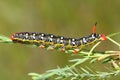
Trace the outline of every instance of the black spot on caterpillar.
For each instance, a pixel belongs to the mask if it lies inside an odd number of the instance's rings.
[[[46,48],[51,50],[55,49],[59,49],[61,51],[73,50],[75,54],[76,53],[79,52],[82,48],[88,45],[93,44],[100,41],[105,40],[106,40],[106,36],[103,34],[96,34],[95,29],[96,31],[96,23],[93,27],[92,32],[93,33],[89,35],[81,38],[70,38],[61,36],[57,36],[52,34],[48,34],[35,32],[22,32],[16,33],[11,36],[12,41],[16,43],[29,44],[35,45],[42,48]]]

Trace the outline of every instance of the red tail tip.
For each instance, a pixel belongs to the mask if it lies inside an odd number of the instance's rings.
[[[108,38],[104,35],[106,34],[102,34],[101,36],[102,40],[106,40]]]

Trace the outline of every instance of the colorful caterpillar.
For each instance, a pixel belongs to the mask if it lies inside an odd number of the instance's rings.
[[[11,36],[12,41],[15,43],[30,44],[35,45],[42,48],[46,48],[51,50],[55,49],[59,49],[61,51],[73,50],[75,52],[73,53],[78,53],[82,48],[88,45],[93,44],[100,41],[106,40],[106,36],[103,34],[96,34],[96,24],[95,24],[92,29],[92,34],[91,34],[88,36],[87,36],[80,38],[69,38],[61,36],[56,36],[52,34],[39,33],[35,32],[22,32],[16,33]]]

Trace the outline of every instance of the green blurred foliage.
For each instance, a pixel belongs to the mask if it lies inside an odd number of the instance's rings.
[[[119,28],[120,24],[119,25],[120,17],[120,1],[118,0],[113,0],[115,1],[109,0],[0,0],[0,34],[3,34],[7,36],[11,36],[13,33],[18,32],[28,31],[37,32],[51,33],[70,37],[79,37],[83,36],[88,35],[91,33],[91,28],[97,20],[98,24],[97,31],[98,33],[102,33],[109,34],[115,32],[119,32]],[[68,64],[68,59],[75,58],[70,56],[70,54],[65,54],[60,52],[54,51],[45,51],[47,50],[37,48],[29,47],[19,44],[0,44],[0,74],[0,79],[3,80],[30,80],[30,77],[27,76],[27,73],[31,72],[35,72],[42,73],[49,69],[52,69],[57,67],[58,65],[62,67]],[[101,50],[118,49],[118,48],[107,41],[102,43],[102,45],[97,49]],[[96,63],[96,69],[98,69],[102,70],[103,66],[101,64],[97,65]],[[115,39],[119,41],[119,36],[115,38]]]

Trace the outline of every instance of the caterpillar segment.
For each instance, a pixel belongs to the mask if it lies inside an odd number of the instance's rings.
[[[89,35],[81,38],[70,38],[61,36],[57,36],[52,34],[39,33],[35,32],[22,32],[16,33],[11,36],[12,41],[15,43],[29,44],[37,46],[41,48],[47,48],[48,50],[52,50],[56,49],[63,52],[67,52],[66,53],[70,51],[70,50],[74,52],[74,53],[78,53],[80,50],[86,46],[93,44],[100,41],[106,40],[106,36],[103,34],[96,34],[95,30],[96,26],[97,25],[95,25],[92,30],[92,34]]]

